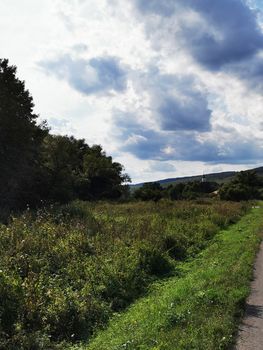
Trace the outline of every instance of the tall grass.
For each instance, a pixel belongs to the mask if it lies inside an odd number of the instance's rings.
[[[107,325],[109,319],[115,314],[126,308],[139,297],[146,293],[148,286],[157,280],[182,273],[179,267],[181,262],[189,259],[205,248],[219,230],[238,220],[246,212],[246,207],[239,203],[209,202],[177,202],[114,204],[102,203],[92,204],[76,202],[69,205],[44,209],[35,212],[27,211],[19,217],[14,217],[9,225],[1,225],[0,230],[0,340],[0,349],[65,349],[66,344],[89,340],[93,334]]]
[[[186,262],[181,266],[183,273],[181,277],[173,277],[160,283],[155,283],[149,295],[135,303],[128,311],[120,315],[116,315],[106,330],[99,333],[89,345],[73,347],[79,350],[124,350],[218,350],[229,349],[234,343],[237,326],[243,311],[245,300],[249,292],[249,282],[251,278],[253,261],[259,244],[260,238],[259,234],[263,227],[263,222],[262,218],[263,208],[255,210],[247,215],[237,224],[217,235],[216,239],[191,262]]]

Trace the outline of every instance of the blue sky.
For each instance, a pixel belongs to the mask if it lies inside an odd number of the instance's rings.
[[[245,169],[263,164],[263,8],[262,1],[244,0],[94,0],[0,0],[0,43],[1,57],[9,58],[10,62],[18,67],[18,76],[24,80],[35,101],[35,110],[41,118],[47,120],[54,133],[73,135],[85,139],[90,144],[98,143],[118,161],[122,163],[135,182],[217,171]]]

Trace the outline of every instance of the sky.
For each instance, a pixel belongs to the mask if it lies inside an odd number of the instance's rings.
[[[45,0],[0,0],[0,57],[9,59],[10,64],[17,66],[17,74],[33,97],[39,120],[47,120],[52,133],[73,135],[77,138],[85,138],[88,144],[101,144],[106,152],[123,165],[134,183],[174,177],[232,170],[242,170],[262,165],[263,161],[263,0],[257,0]]]

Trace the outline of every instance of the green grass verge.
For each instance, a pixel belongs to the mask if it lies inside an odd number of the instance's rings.
[[[257,209],[253,209],[236,224],[218,234],[210,245],[192,261],[181,265],[181,278],[175,277],[154,285],[148,295],[138,301],[125,312],[114,317],[106,330],[99,332],[89,345],[71,348],[74,349],[97,350],[170,350],[183,349],[208,350],[226,349],[232,344],[239,320],[242,314],[245,300],[249,292],[249,283],[251,279],[253,262],[260,242],[259,233],[263,226],[263,207]]]

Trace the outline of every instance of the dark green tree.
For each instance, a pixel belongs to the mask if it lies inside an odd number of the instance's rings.
[[[126,189],[124,183],[130,181],[128,175],[123,172],[123,166],[117,162],[113,162],[111,157],[106,155],[101,146],[97,145],[90,147],[86,144],[84,140],[78,140],[73,137],[52,135],[48,135],[44,140],[43,149],[43,160],[46,183],[42,188],[45,188],[46,198],[51,201],[64,202],[77,198],[84,200],[119,199]]]
[[[168,199],[169,197],[172,200],[180,200],[184,199],[183,194],[184,189],[186,185],[183,183],[177,183],[179,184],[171,185],[167,188]]]
[[[91,199],[119,199],[126,190],[126,188],[124,184],[130,182],[130,178],[127,174],[123,173],[124,169],[120,163],[113,161],[111,156],[107,156],[100,145],[94,145],[88,149],[84,157],[83,171],[83,178],[89,183],[88,187],[88,197]],[[81,198],[85,191],[79,194]],[[89,199],[89,198],[82,198],[85,199]]]
[[[247,171],[241,171],[238,173],[233,181],[233,183],[241,184],[247,186],[255,187],[263,185],[262,184],[262,180],[257,174],[255,170],[249,170]]]
[[[191,182],[179,183],[178,183],[174,185],[170,185],[167,189],[167,196],[172,200],[193,199],[195,199],[201,197],[205,197],[214,191],[218,189],[219,185],[215,182],[211,182],[189,181]]]
[[[219,194],[221,199],[226,200],[230,200],[237,201],[253,199],[261,199],[261,194],[260,189],[262,186],[262,181],[255,171],[242,171],[237,174],[233,180],[228,183],[224,184],[220,189]]]
[[[81,142],[72,137],[56,135],[48,135],[44,140],[42,150],[43,174],[42,183],[42,188],[44,189],[43,198],[44,198],[50,201],[61,202],[66,202],[76,198],[74,187],[78,177],[82,170],[83,154],[81,156]],[[83,146],[83,153],[85,149]]]
[[[164,193],[163,190],[162,186],[157,182],[150,182],[148,183],[144,183],[143,186],[136,190],[135,190],[134,194],[134,198],[139,200],[146,201],[153,201],[157,202],[158,201],[162,198]]]
[[[43,137],[47,132],[46,127],[37,125],[37,116],[33,111],[34,104],[32,98],[29,93],[25,88],[25,83],[16,77],[16,67],[9,65],[8,59],[0,59],[0,162],[1,166],[0,177],[0,206],[12,209],[22,206],[32,199],[32,189],[34,186],[35,177],[38,171],[40,150]]]

